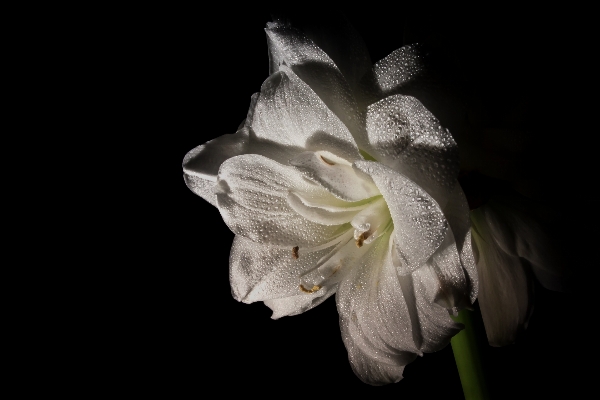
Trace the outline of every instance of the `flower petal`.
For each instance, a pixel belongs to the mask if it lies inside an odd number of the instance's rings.
[[[380,194],[378,189],[370,180],[358,175],[349,162],[337,157],[333,158],[331,154],[327,154],[324,152],[303,152],[290,161],[290,164],[294,166],[303,173],[306,178],[318,183],[325,188],[335,196],[343,200],[351,202],[363,200]]]
[[[356,168],[371,177],[386,201],[394,224],[394,246],[402,263],[399,267],[400,274],[407,274],[422,266],[438,248],[444,239],[448,227],[448,223],[442,211],[436,201],[424,190],[405,176],[380,163],[365,161],[359,161],[354,164]]]
[[[268,306],[273,312],[271,319],[278,319],[285,316],[291,316],[300,314],[309,310],[317,306],[330,297],[337,291],[337,285],[321,289],[313,296],[305,294],[301,295],[282,298],[265,300],[264,304]]]
[[[426,265],[412,273],[412,287],[415,298],[417,317],[419,322],[420,344],[420,350],[426,353],[438,351],[445,347],[450,341],[453,336],[459,332],[461,328],[461,324],[456,323],[449,317],[447,309],[435,303],[434,300],[438,294],[440,286],[440,280],[434,270],[430,266]]]
[[[270,58],[270,65],[271,73],[283,70],[288,67],[309,86],[322,100],[331,111],[345,124],[355,137],[364,138],[364,123],[353,95],[352,90],[342,73],[328,55],[301,31],[290,26],[278,23],[270,23],[266,28]]]
[[[434,298],[435,303],[451,311],[455,316],[459,309],[466,308],[471,308],[471,283],[466,275],[461,262],[452,230],[448,228],[443,242],[435,252],[427,263],[436,275],[437,279],[437,292]]]
[[[533,283],[531,277],[522,261],[517,255],[505,252],[500,245],[490,226],[490,221],[483,206],[470,212],[473,225],[472,233],[475,245],[480,288],[478,297],[484,324],[489,343],[493,346],[502,346],[514,343],[518,333],[525,329],[533,308]]]
[[[369,245],[367,253],[357,261],[352,269],[352,275],[341,282],[336,297],[343,339],[347,349],[353,370],[362,381],[374,385],[396,382],[401,379],[404,365],[414,360],[419,351],[415,344],[413,336],[413,324],[395,267],[392,262],[390,247],[390,232]]]
[[[473,252],[471,241],[471,225],[469,213],[469,206],[465,195],[460,185],[456,184],[448,196],[446,204],[443,208],[444,215],[448,221],[451,230],[453,234],[462,267],[466,276],[469,280],[469,297],[471,305],[477,299],[479,283]]]
[[[299,149],[296,151],[309,150],[326,150],[348,160],[353,161],[362,158],[354,140],[348,129],[340,120],[323,102],[307,84],[297,77],[295,73],[287,67],[282,65],[279,72],[272,74],[263,84],[252,118],[251,127],[258,141],[264,141],[279,144],[277,145]]]
[[[292,167],[282,165],[263,156],[249,154],[231,158],[223,163],[219,172],[217,186],[217,206],[225,222],[234,233],[257,242],[290,248],[321,245],[328,242],[349,228],[342,225],[326,226],[309,221],[296,212],[288,203],[287,198],[290,190],[294,191],[326,195],[325,189],[304,179],[301,173]]]
[[[438,120],[414,97],[399,95],[392,95],[368,107],[367,116],[367,131],[370,147],[365,150],[379,161],[404,175],[426,190],[443,207],[449,192],[455,185],[459,170],[458,148],[449,131],[441,126]]]
[[[335,244],[333,244],[328,248],[316,251],[306,251],[302,249],[295,253],[292,248],[283,248],[256,243],[237,234],[231,247],[229,276],[233,296],[236,300],[246,303],[289,297],[302,296],[304,299],[302,304],[310,304],[323,295],[327,290],[317,291],[311,294],[304,293],[300,288],[300,276],[315,267],[320,259],[331,251]]]
[[[419,44],[413,44],[404,46],[394,51],[373,66],[373,71],[377,79],[378,86],[384,96],[397,92],[396,90],[418,79],[425,71],[425,66],[423,50]]]
[[[255,153],[261,148],[254,143],[253,144],[250,136],[248,127],[253,115],[259,94],[255,93],[251,98],[250,104],[247,117],[238,128],[237,133],[223,135],[191,150],[185,156],[182,165],[184,173],[184,180],[188,188],[214,206],[216,206],[216,197],[215,192],[218,171],[222,163],[229,158],[239,155],[249,153]]]
[[[537,221],[528,214],[521,211],[516,207],[510,205],[509,199],[505,199],[501,202],[492,198],[482,209],[491,233],[502,250],[507,253],[526,259],[530,264],[537,278],[544,287],[551,290],[562,291],[566,282],[563,278],[566,275],[558,255],[552,246],[549,237]]]
[[[222,163],[229,158],[246,153],[248,146],[248,135],[246,129],[241,129],[234,134],[228,134],[221,136],[195,148],[188,152],[185,156],[182,164],[186,185],[195,193],[216,207],[216,198],[214,192],[218,170]]]
[[[331,195],[328,195],[340,203],[346,203],[349,206],[337,205],[329,205],[335,202],[328,199],[318,199],[321,201],[315,201],[315,199],[310,199],[297,192],[290,192],[287,199],[290,206],[299,214],[310,221],[325,225],[337,225],[350,222],[356,214],[367,206],[366,204],[358,205],[352,205],[357,203],[343,202]]]
[[[283,25],[282,19],[291,20],[291,25],[301,31],[331,58],[351,86],[356,85],[362,76],[372,68],[369,52],[362,38],[345,16],[335,13],[322,12],[316,13],[310,11],[308,16],[303,16],[294,9],[294,14],[283,18],[279,18],[277,25]]]

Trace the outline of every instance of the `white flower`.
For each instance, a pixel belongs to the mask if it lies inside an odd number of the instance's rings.
[[[300,30],[279,22],[267,24],[271,75],[252,100],[247,117],[235,134],[221,136],[188,152],[183,163],[185,181],[190,189],[218,208],[225,222],[236,235],[230,255],[230,280],[234,298],[247,303],[262,301],[273,310],[273,319],[308,311],[335,293],[342,333],[353,370],[362,381],[375,385],[400,381],[404,366],[421,354],[442,349],[461,328],[448,314],[471,305],[477,295],[478,285],[471,245],[468,204],[456,179],[459,169],[457,147],[448,130],[415,98],[401,94],[403,88],[420,76],[418,47],[403,47],[372,66],[362,40],[348,24],[336,22],[335,33],[346,38],[343,43],[326,34]]]

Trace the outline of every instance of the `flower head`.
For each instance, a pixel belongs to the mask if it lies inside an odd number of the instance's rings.
[[[449,131],[415,98],[401,93],[408,84],[418,86],[420,71],[420,47],[405,46],[372,66],[368,54],[356,32],[342,20],[335,29],[346,41],[333,43],[327,33],[298,29],[280,20],[267,25],[270,65],[270,76],[252,98],[248,116],[235,134],[221,136],[188,152],[183,163],[185,182],[194,192],[217,207],[228,227],[236,234],[230,255],[230,280],[234,298],[247,303],[262,301],[273,310],[274,319],[310,310],[335,293],[342,334],[353,370],[362,381],[375,385],[400,381],[404,366],[423,353],[440,350],[461,327],[448,314],[471,305],[477,295],[477,279],[471,246],[469,210],[458,180],[458,149]]]

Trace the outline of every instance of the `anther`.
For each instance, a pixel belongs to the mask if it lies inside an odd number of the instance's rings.
[[[365,239],[367,239],[370,233],[370,231],[364,231],[366,232],[362,232],[358,238],[356,240],[356,246],[360,248],[361,247],[363,246],[363,243]]]
[[[313,293],[319,290],[321,287],[317,285],[314,285],[312,289],[306,289],[301,283],[299,286],[300,290],[306,293]]]

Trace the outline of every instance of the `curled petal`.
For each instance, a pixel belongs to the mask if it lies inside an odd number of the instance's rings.
[[[348,229],[342,225],[327,226],[310,221],[299,214],[290,206],[287,199],[290,190],[323,196],[328,195],[324,189],[303,178],[302,174],[292,167],[282,165],[263,156],[250,154],[235,157],[224,162],[220,168],[217,185],[217,206],[225,222],[235,234],[244,236],[255,242],[290,248],[325,244]]]
[[[294,166],[300,171],[309,179],[318,183],[329,191],[335,196],[345,201],[354,202],[366,199],[380,194],[377,188],[370,179],[359,176],[348,161],[324,152],[303,152],[289,162]]]
[[[354,164],[356,168],[372,178],[386,201],[394,224],[394,247],[398,253],[400,260],[399,270],[402,275],[407,274],[422,266],[438,248],[444,239],[449,225],[436,201],[424,190],[408,178],[385,166],[375,162],[361,161]]]
[[[290,206],[298,213],[310,221],[325,225],[337,225],[346,223],[351,221],[358,212],[366,207],[366,204],[358,205],[354,205],[355,203],[344,202],[330,195],[331,199],[311,199],[299,192],[290,192],[287,199]]]
[[[219,168],[224,161],[230,158],[247,152],[248,144],[248,137],[247,130],[242,128],[234,134],[228,134],[221,136],[195,148],[188,152],[184,158],[182,165],[186,184],[193,192],[203,198],[211,204],[216,206],[216,199],[214,191]]]

